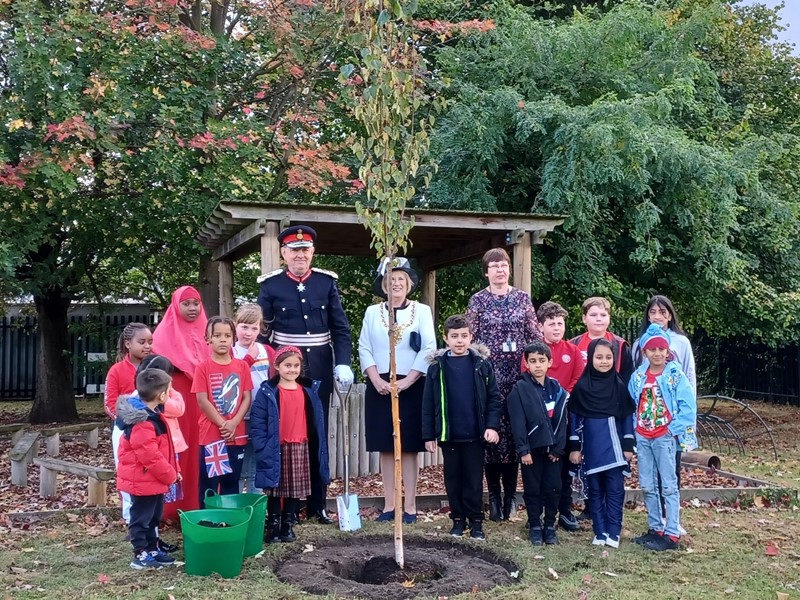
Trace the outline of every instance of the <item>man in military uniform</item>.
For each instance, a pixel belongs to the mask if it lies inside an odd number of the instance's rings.
[[[327,430],[330,398],[333,391],[334,376],[345,388],[353,383],[354,377],[351,367],[352,343],[350,325],[342,307],[336,282],[338,277],[335,273],[311,267],[316,233],[310,226],[298,225],[282,230],[278,236],[281,254],[287,267],[259,277],[260,288],[258,303],[262,309],[265,321],[271,329],[271,341],[274,346],[293,345],[303,350],[307,376],[321,382],[319,394],[323,404],[325,423]],[[312,479],[312,495],[308,497],[307,512],[309,517],[316,516],[321,523],[332,523],[326,512],[326,485]]]

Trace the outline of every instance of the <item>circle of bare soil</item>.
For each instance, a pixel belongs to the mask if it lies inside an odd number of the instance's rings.
[[[509,573],[520,570],[513,562],[489,551],[454,541],[429,540],[420,538],[405,538],[404,543],[405,569],[398,569],[394,559],[394,545],[392,537],[359,537],[320,541],[313,552],[293,554],[276,562],[274,571],[279,580],[298,586],[308,593],[367,600],[427,598],[453,595],[466,592],[483,591],[517,582]]]

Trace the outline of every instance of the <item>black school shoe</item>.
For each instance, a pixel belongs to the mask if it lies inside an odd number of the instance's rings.
[[[660,532],[650,529],[645,533],[633,539],[635,544],[644,546],[647,542],[663,537]]]
[[[566,531],[575,532],[580,530],[580,525],[578,521],[571,511],[566,513],[562,513],[559,515],[558,524]]]
[[[465,523],[463,519],[454,519],[452,527],[450,531],[450,535],[454,537],[463,537],[465,529]]]
[[[160,538],[158,538],[156,544],[156,549],[164,553],[172,553],[176,552],[179,548],[179,546],[175,544],[171,544],[167,542]]]
[[[529,530],[529,537],[530,543],[534,546],[543,546],[543,540],[542,529],[539,527],[531,527]]]
[[[646,549],[660,552],[670,550],[677,550],[681,548],[678,540],[673,540],[669,535],[662,535],[654,539],[650,539],[643,544]]]
[[[543,537],[544,543],[548,545],[557,545],[559,542],[557,537],[556,530],[554,526],[544,527]]]
[[[482,521],[474,521],[471,523],[470,534],[470,538],[476,540],[485,540],[486,538],[482,525]]]

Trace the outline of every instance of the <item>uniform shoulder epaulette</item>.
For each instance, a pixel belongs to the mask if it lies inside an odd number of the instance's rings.
[[[338,279],[338,274],[332,271],[318,268],[314,267],[313,266],[311,270],[315,272],[324,274],[329,276],[335,279]]]
[[[285,270],[282,269],[277,269],[269,273],[265,274],[262,275],[257,278],[257,283],[260,283],[267,279],[280,274]]]

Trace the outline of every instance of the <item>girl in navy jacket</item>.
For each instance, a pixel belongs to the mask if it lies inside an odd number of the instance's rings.
[[[262,383],[255,397],[250,416],[251,438],[256,458],[255,486],[266,490],[269,496],[266,542],[290,542],[296,539],[293,529],[301,498],[310,495],[312,481],[320,480],[326,486],[330,481],[327,448],[322,405],[318,392],[320,382],[301,377],[302,367],[302,352],[294,346],[285,346],[278,349],[273,360],[278,375]]]
[[[577,466],[581,464],[588,481],[588,503],[595,535],[592,544],[619,547],[624,499],[624,475],[629,475],[628,464],[632,457],[634,444],[633,423],[631,417],[635,407],[625,385],[616,369],[612,343],[600,337],[590,343],[587,354],[587,366],[573,390],[570,400],[570,435],[568,445],[570,461]]]

